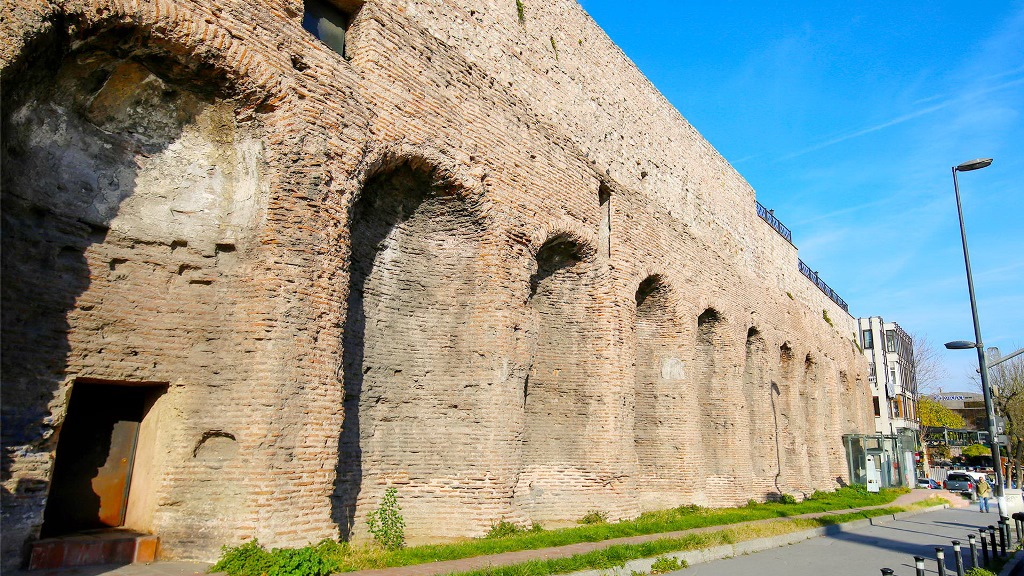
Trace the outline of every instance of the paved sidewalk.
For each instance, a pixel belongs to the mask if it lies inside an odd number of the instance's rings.
[[[507,565],[534,560],[559,558],[592,551],[619,544],[634,544],[663,538],[678,537],[688,534],[719,530],[725,526],[717,526],[676,532],[655,534],[609,540],[600,542],[590,542],[537,550],[528,550],[412,566],[345,573],[354,576],[433,576],[500,565]],[[212,565],[208,563],[167,561],[148,564],[139,564],[116,566],[103,566],[22,572],[17,576],[195,576],[204,573]],[[944,497],[959,508],[968,507],[970,503],[954,494],[937,490],[914,490],[899,497],[892,503],[883,506],[905,506],[935,496]],[[811,518],[823,515],[868,509],[872,507],[801,515],[800,518]],[[772,521],[759,520],[747,524]]]
[[[967,534],[977,534],[977,528],[996,523],[998,515],[995,511],[979,514],[976,508],[948,508],[875,524],[844,526],[825,536],[806,540],[792,545],[700,564],[670,574],[677,576],[854,576],[879,575],[881,568],[887,567],[895,570],[895,576],[912,576],[915,572],[914,556],[925,557],[925,573],[930,576],[938,574],[935,547],[944,547],[946,574],[956,575],[951,541],[962,540],[965,567],[971,566]],[[610,576],[616,571],[606,571]]]

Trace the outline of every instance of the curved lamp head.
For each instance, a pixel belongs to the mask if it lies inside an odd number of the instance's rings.
[[[956,166],[954,170],[961,172],[976,170],[987,167],[993,162],[993,158],[981,158],[962,163]]]
[[[956,341],[948,342],[944,344],[945,348],[953,350],[968,349],[977,348],[977,343],[970,341],[962,341]]]

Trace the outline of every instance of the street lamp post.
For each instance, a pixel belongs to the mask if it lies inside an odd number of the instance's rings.
[[[976,348],[978,355],[980,372],[989,436],[989,441],[996,481],[995,491],[1000,517],[1006,516],[1007,509],[1003,485],[1003,478],[1000,452],[996,427],[994,407],[992,401],[988,375],[987,362],[981,332],[965,230],[958,184],[957,173],[975,170],[987,167],[992,163],[992,158],[972,160],[953,167],[952,172],[965,262],[967,279],[975,333],[975,342],[960,341],[947,343],[946,348],[953,349]]]

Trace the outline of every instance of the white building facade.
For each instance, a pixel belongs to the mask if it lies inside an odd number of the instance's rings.
[[[897,323],[884,321],[881,317],[858,318],[860,343],[870,363],[869,378],[872,393],[876,433],[888,435],[916,435],[921,425],[916,411],[917,387],[912,338]]]

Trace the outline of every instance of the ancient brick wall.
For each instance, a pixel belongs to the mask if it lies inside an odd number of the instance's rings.
[[[797,271],[797,250],[757,216],[751,188],[641,75],[574,1],[525,2],[521,20],[514,1],[366,1],[350,24],[344,58],[302,29],[302,1],[279,0],[253,5],[231,0],[71,0],[5,3],[0,52],[3,68],[3,557],[14,565],[43,527],[53,465],[72,390],[140,388],[147,394],[125,524],[159,534],[166,557],[211,559],[222,546],[255,537],[270,545],[299,545],[325,537],[366,538],[366,516],[388,486],[396,486],[411,540],[482,534],[496,519],[559,524],[599,509],[616,518],[685,503],[721,505],[832,486],[846,471],[840,436],[872,427],[865,361],[852,342],[855,321]]]

